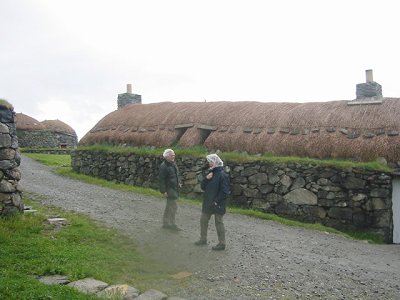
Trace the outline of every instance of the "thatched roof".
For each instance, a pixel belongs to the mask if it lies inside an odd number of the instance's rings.
[[[45,120],[41,122],[45,127],[47,129],[58,132],[65,133],[73,135],[76,135],[74,129],[65,123],[59,120]]]
[[[238,150],[253,153],[270,153],[278,155],[291,155],[321,158],[351,158],[357,160],[371,160],[381,156],[391,161],[400,161],[400,98],[384,98],[381,104],[348,105],[348,101],[338,101],[306,103],[271,103],[249,102],[193,102],[142,104],[132,104],[109,114],[97,123],[95,127],[82,138],[80,145],[101,144],[110,144],[117,145],[124,144],[136,146],[145,145],[164,147],[177,143],[183,146],[192,146],[198,144],[203,144],[210,149],[226,151]]]
[[[45,120],[41,122],[29,116],[22,113],[16,113],[16,128],[19,130],[26,130],[30,131],[41,130],[49,130],[54,132],[58,132],[76,136],[74,129],[65,123],[59,120]]]
[[[22,113],[16,113],[16,128],[19,130],[44,130],[45,128],[43,124],[42,124],[37,120],[29,116]]]

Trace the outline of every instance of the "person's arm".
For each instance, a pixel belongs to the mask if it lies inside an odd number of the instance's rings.
[[[159,189],[162,194],[166,193],[167,189],[166,183],[167,171],[166,167],[163,165],[162,164],[160,168],[159,179]]]
[[[209,171],[207,175],[204,178],[201,183],[201,188],[204,192],[206,188],[208,183],[212,178],[213,176],[213,172],[211,171]]]
[[[179,169],[176,165],[177,176],[178,186],[178,188],[181,188],[183,185],[182,180]]]
[[[227,199],[230,193],[229,180],[227,175],[225,174],[221,174],[219,186],[218,197],[217,195],[216,203],[220,206],[224,207],[226,204]]]

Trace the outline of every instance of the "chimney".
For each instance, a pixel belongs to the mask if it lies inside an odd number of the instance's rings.
[[[141,95],[135,94],[132,93],[132,84],[128,84],[126,85],[127,89],[126,93],[120,94],[118,94],[118,103],[117,101],[118,109],[119,109],[127,105],[132,104],[141,104],[142,102]]]
[[[378,83],[373,80],[373,69],[369,69],[365,71],[366,75],[366,81],[365,83],[361,83],[356,85],[356,100],[370,103],[372,101],[380,101],[381,103],[382,97],[382,86]]]
[[[371,69],[369,69],[365,71],[366,73],[366,81],[367,83],[372,82],[373,82],[373,70]]]

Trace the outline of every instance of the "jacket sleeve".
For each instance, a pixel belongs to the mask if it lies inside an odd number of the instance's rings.
[[[228,197],[230,193],[229,179],[227,175],[225,174],[221,174],[219,186],[219,190],[216,201],[218,205],[225,207],[227,200]]]
[[[159,179],[159,189],[161,193],[165,193],[167,190],[166,182],[167,174],[167,170],[165,166],[163,165],[160,166]]]
[[[201,188],[204,192],[207,186],[208,181],[204,176],[204,178],[201,183]]]
[[[205,177],[211,172],[208,172],[204,177],[201,183],[201,188],[204,192],[205,191],[209,181],[211,181]]]
[[[177,173],[178,188],[180,188],[182,184],[182,181],[180,173],[178,166],[176,166],[176,173],[177,171],[176,175]]]

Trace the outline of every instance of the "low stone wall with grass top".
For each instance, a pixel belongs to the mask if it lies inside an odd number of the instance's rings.
[[[0,99],[0,216],[8,216],[23,211],[22,194],[19,182],[21,178],[21,174],[19,170],[20,160],[20,156],[18,150],[18,141],[16,133],[15,114],[13,106],[3,99]]]
[[[242,161],[224,159],[225,171],[229,174],[231,186],[230,203],[239,207],[255,209],[302,221],[313,223],[318,223],[343,230],[365,230],[383,236],[386,242],[391,243],[393,234],[392,191],[392,182],[393,176],[390,171],[371,169],[364,167],[340,167],[322,163],[290,162],[278,162],[265,159],[253,159]],[[159,166],[162,161],[161,156],[129,153],[101,151],[79,150],[72,151],[72,167],[76,172],[116,182],[158,189],[158,178]],[[200,198],[202,193],[200,183],[207,169],[205,158],[199,158],[177,155],[177,164],[180,170],[183,186],[180,193],[184,196]]]
[[[27,148],[21,148],[20,146],[20,152],[23,153],[32,153],[47,154],[64,155],[68,155],[71,153],[72,149],[69,148],[65,149],[45,148],[41,149]]]

